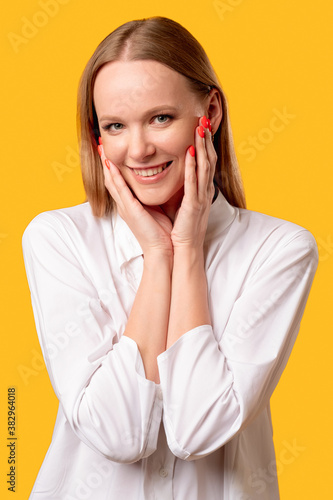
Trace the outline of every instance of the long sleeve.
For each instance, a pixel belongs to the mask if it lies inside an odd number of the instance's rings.
[[[150,455],[156,449],[162,409],[158,386],[145,378],[143,364],[136,344],[133,340],[121,336],[126,323],[126,311],[117,291],[114,276],[116,272],[110,265],[109,250],[99,231],[95,231],[89,224],[80,232],[69,217],[56,211],[42,214],[32,221],[24,233],[23,240],[24,257],[38,335],[52,385],[70,425],[77,436],[93,450],[116,462],[130,463]],[[108,284],[107,288],[95,281],[93,269],[97,266]],[[126,297],[126,282],[120,282]],[[96,249],[90,256],[90,248]]]
[[[188,332],[158,358],[164,409],[163,419],[169,446],[172,452],[181,459],[192,460],[204,457],[221,447],[243,430],[268,406],[270,398],[287,362],[298,332],[301,319],[317,265],[317,248],[312,235],[298,226],[290,225],[293,230],[285,232],[286,223],[271,229],[268,235],[262,236],[259,229],[249,231],[251,238],[247,237],[246,225],[243,220],[238,233],[236,221],[228,236],[213,249],[207,268],[212,326],[204,325]],[[262,222],[258,219],[256,228]]]

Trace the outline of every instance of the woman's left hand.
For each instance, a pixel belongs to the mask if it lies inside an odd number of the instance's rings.
[[[203,247],[204,240],[207,227],[209,213],[214,193],[214,186],[213,181],[217,156],[211,138],[211,133],[208,127],[204,128],[202,124],[208,124],[204,117],[199,120],[199,125],[196,129],[195,134],[195,158],[190,153],[190,149],[186,152],[185,163],[184,196],[180,207],[176,214],[174,225],[171,234],[172,243],[175,251],[179,247],[199,249]]]

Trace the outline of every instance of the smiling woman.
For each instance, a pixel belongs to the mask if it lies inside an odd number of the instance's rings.
[[[94,102],[105,154],[119,169],[127,184],[143,204],[151,206],[168,206],[168,214],[173,220],[183,195],[186,150],[194,143],[193,132],[201,116],[209,115],[213,127],[218,128],[222,114],[221,103],[218,91],[214,88],[203,98],[192,91],[186,78],[173,70],[155,61],[143,61],[117,61],[106,64],[98,72],[94,87]],[[133,100],[132,96],[140,89],[140,100]]]
[[[182,26],[169,19],[157,17],[138,21],[133,21],[121,26],[104,39],[93,54],[84,71],[80,83],[78,103],[78,129],[81,147],[81,156],[83,180],[87,194],[95,215],[103,215],[111,211],[113,202],[109,192],[104,188],[104,176],[98,166],[97,144],[102,131],[99,121],[103,116],[96,117],[96,105],[95,82],[99,74],[113,74],[112,68],[122,69],[124,78],[113,83],[105,78],[103,91],[107,93],[110,85],[118,86],[118,102],[113,95],[113,103],[118,116],[107,116],[111,112],[106,110],[106,122],[103,126],[122,126],[123,115],[144,101],[151,92],[158,101],[153,113],[173,116],[175,112],[180,112],[179,105],[181,101],[182,114],[186,113],[187,100],[183,101],[174,96],[178,102],[178,107],[164,109],[165,99],[172,98],[177,81],[183,83],[176,93],[185,92],[196,105],[192,110],[192,119],[200,115],[198,105],[205,106],[213,93],[213,106],[217,104],[223,111],[214,128],[214,146],[218,159],[214,176],[214,183],[232,205],[245,208],[245,198],[234,149],[226,99],[218,79],[204,50],[194,37]],[[142,69],[132,82],[134,64]],[[167,81],[171,74],[173,81],[168,89]],[[188,136],[188,145],[192,144],[193,137]],[[91,141],[92,134],[97,139],[95,143]],[[130,61],[132,65],[125,64]]]
[[[83,178],[88,200],[83,205],[42,213],[29,224],[23,239],[24,256],[38,333],[50,378],[60,405],[51,445],[31,494],[31,500],[83,498],[141,500],[275,500],[279,498],[269,403],[295,341],[317,263],[317,248],[310,232],[291,223],[247,210],[233,146],[225,96],[203,49],[187,30],[173,21],[159,17],[126,23],[108,36],[95,51],[83,72],[78,97],[78,124]],[[69,331],[65,349],[52,350],[52,339]],[[268,463],[273,472],[268,482],[257,480]]]

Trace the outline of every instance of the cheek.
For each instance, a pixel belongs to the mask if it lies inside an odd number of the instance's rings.
[[[117,164],[121,163],[122,160],[124,156],[124,148],[120,140],[116,141],[111,138],[106,137],[108,138],[103,139],[103,149],[104,147],[105,156],[110,159],[113,163]]]
[[[184,158],[187,150],[189,146],[194,144],[195,125],[187,125],[173,130],[167,131],[159,140],[159,147],[180,158]]]

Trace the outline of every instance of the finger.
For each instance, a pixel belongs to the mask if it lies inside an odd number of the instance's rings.
[[[110,160],[106,159],[104,163],[107,170],[105,173],[106,177],[110,182],[110,193],[116,202],[121,216],[127,220],[140,218],[139,217],[146,213],[142,205],[137,198],[134,197],[130,189],[117,166]],[[106,179],[106,187],[109,188]]]
[[[197,155],[196,153],[197,161],[197,170],[198,190],[197,188],[199,203],[204,203],[207,198],[207,193],[210,192],[211,174],[212,167],[208,156],[206,144],[210,141],[209,134],[209,130],[204,128],[202,125],[199,125],[196,130],[196,145]]]
[[[187,199],[192,200],[197,198],[197,192],[198,186],[196,169],[195,148],[192,146],[190,146],[187,151],[185,157],[185,161],[184,184],[184,195]]]
[[[102,144],[101,138],[99,138],[99,144],[97,148],[99,155],[101,158],[102,166],[104,166],[104,163],[106,158],[103,145]]]
[[[113,177],[111,173],[111,168],[106,164],[107,160],[106,159],[103,163],[104,181],[105,186],[114,201],[119,212],[122,212],[123,208],[123,205],[120,194],[119,195],[119,190],[114,181]]]
[[[101,138],[99,138],[98,152],[100,156],[104,175],[104,179],[105,185],[109,192],[112,198],[113,198],[117,205],[121,205],[121,198],[119,192],[124,188],[122,181],[122,179],[125,184],[125,181],[123,180],[118,168],[110,161],[112,160],[107,159],[105,154],[104,149]]]
[[[106,187],[112,191],[113,193],[121,191],[123,188],[127,187],[126,183],[117,167],[111,160],[106,157],[102,143],[100,138],[99,142],[98,151],[101,158],[105,180]]]
[[[107,181],[107,179],[112,180],[112,175],[111,177],[109,176],[108,175],[107,171],[110,171],[110,167],[107,163],[106,161],[107,159],[104,150],[104,148],[100,139],[100,143],[98,146],[98,152],[100,156],[103,170],[105,180],[105,184],[108,189],[108,186],[106,185]]]
[[[214,189],[213,181],[215,173],[216,168],[217,156],[212,140],[211,126],[210,121],[205,116],[200,119],[201,124],[204,128],[205,136],[205,150],[208,161],[210,166],[209,170],[209,174],[207,182],[207,193],[209,198],[213,197]],[[204,183],[202,186],[204,190]]]
[[[110,194],[115,196],[115,200],[117,204],[125,205],[129,200],[131,203],[133,197],[131,192],[119,170],[117,166],[109,159],[105,159],[104,164],[104,170],[106,185],[107,188],[111,190]]]
[[[210,178],[209,183],[213,182],[213,180],[215,172],[217,159],[217,154],[213,144],[211,131],[211,127],[209,128],[208,126],[208,130],[206,144],[206,150],[209,161],[212,168],[211,169],[211,174]],[[209,124],[210,126],[210,121]]]

